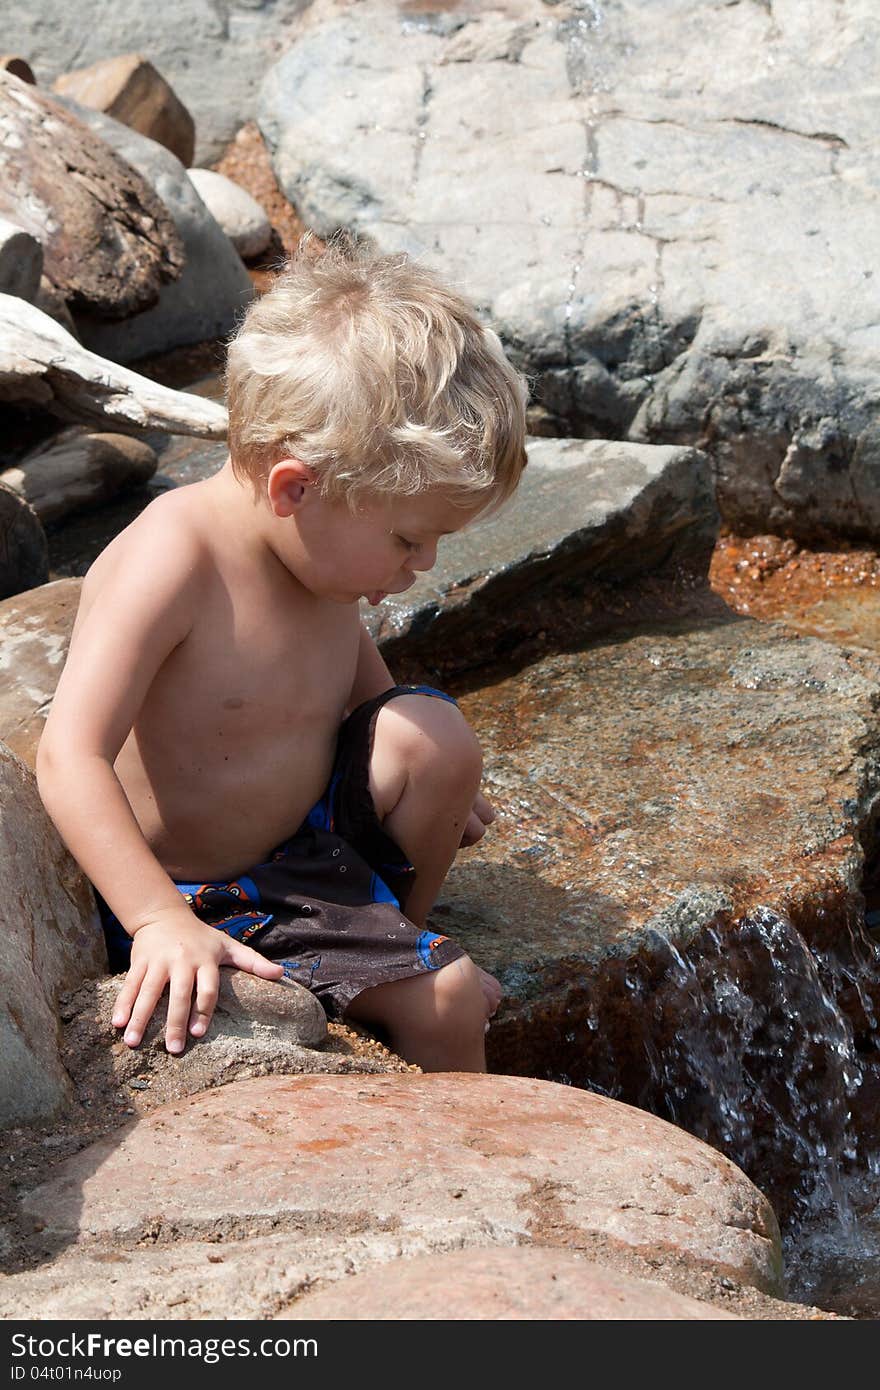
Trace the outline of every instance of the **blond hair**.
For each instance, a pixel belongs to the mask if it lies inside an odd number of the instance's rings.
[[[382,256],[340,240],[315,254],[307,237],[267,294],[253,303],[229,346],[226,377],[231,462],[237,478],[258,484],[281,457],[296,457],[313,468],[322,496],[345,499],[353,509],[367,493],[411,496],[437,486],[464,505],[494,507],[513,494],[525,463],[525,382],[508,362],[496,333],[480,323],[471,307],[430,271],[402,254]]]

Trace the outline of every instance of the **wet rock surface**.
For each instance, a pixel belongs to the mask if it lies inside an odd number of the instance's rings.
[[[647,1254],[673,1283],[684,1270],[777,1291],[778,1235],[768,1203],[727,1160],[684,1133],[648,1115],[586,1093],[518,1077],[390,1076],[264,1078],[241,1082],[167,1106],[63,1163],[45,1185],[25,1197],[22,1209],[40,1224],[31,1248],[58,1255],[55,1266],[9,1278],[0,1297],[4,1310],[15,1297],[37,1298],[55,1316],[84,1316],[83,1295],[113,1316],[160,1316],[184,1266],[205,1263],[206,1241],[228,1266],[210,1280],[238,1278],[238,1315],[267,1317],[316,1280],[348,1271],[384,1264],[389,1258],[474,1246],[536,1245],[565,1250],[605,1248],[639,1261]],[[203,1316],[217,1290],[192,1280],[185,1316]],[[143,1308],[145,1271],[153,1268],[160,1253],[168,1276]],[[87,1289],[61,1285],[72,1260],[91,1267]],[[266,1254],[287,1265],[284,1278],[266,1279]]]
[[[850,0],[835,8],[687,2],[671,9],[640,0],[611,4],[510,3],[488,13],[477,3],[436,13],[388,2],[355,12],[318,0],[263,85],[259,118],[283,188],[321,236],[343,226],[364,233],[385,249],[407,249],[434,261],[491,315],[518,359],[535,375],[538,396],[563,433],[709,444],[716,458],[721,512],[739,528],[872,536],[880,534],[876,482],[880,454],[872,401],[876,394],[877,288],[868,248],[880,233],[874,192],[876,149],[866,101],[853,98],[870,86],[877,44],[869,0]]]

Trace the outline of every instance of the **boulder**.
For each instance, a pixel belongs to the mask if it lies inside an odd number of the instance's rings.
[[[73,512],[94,506],[146,481],[156,473],[158,461],[155,451],[144,441],[120,434],[91,433],[74,428],[63,432],[26,457],[17,465],[0,473],[0,483],[24,497],[45,525]]]
[[[115,153],[133,167],[153,187],[173,219],[185,250],[186,263],[180,278],[164,287],[155,306],[126,324],[113,324],[89,314],[76,315],[77,327],[84,345],[114,361],[125,362],[187,344],[222,337],[231,331],[254,294],[252,283],[234,247],[195,191],[183,165],[168,150],[109,117],[71,102],[69,98],[61,98]]]
[[[87,350],[56,321],[23,300],[0,294],[0,402],[25,407],[39,406],[63,418],[93,425],[111,425],[130,432],[153,429],[217,439],[226,436],[227,418],[224,406],[192,394],[174,391]]]
[[[236,1309],[237,1316],[266,1317],[289,1303],[317,1280],[371,1269],[380,1282],[391,1259],[461,1249],[526,1245],[651,1259],[658,1278],[681,1271],[709,1272],[771,1292],[780,1290],[779,1236],[770,1205],[733,1164],[673,1125],[600,1096],[530,1079],[497,1076],[409,1075],[263,1077],[239,1082],[163,1106],[61,1163],[46,1181],[22,1199],[23,1217],[38,1220],[46,1249],[76,1241],[78,1262],[90,1261],[88,1302],[121,1316],[165,1316],[172,1289],[187,1277],[187,1318]],[[55,1318],[82,1314],[83,1292],[57,1269],[5,1280],[0,1311],[37,1306]],[[208,1284],[191,1276],[212,1249],[226,1268],[208,1271]],[[157,1286],[155,1258],[161,1251],[163,1276]],[[113,1251],[112,1265],[98,1263],[103,1251]]]
[[[43,273],[73,309],[86,310],[99,317],[124,318],[157,302],[161,284],[180,275],[185,249],[167,209],[148,183],[61,105],[9,73],[0,71],[0,127],[5,151],[0,173],[0,215],[18,224],[43,246]]]
[[[36,235],[0,216],[0,292],[31,300],[35,298],[40,287],[43,261],[42,244]]]
[[[168,149],[187,167],[192,161],[195,147],[195,126],[192,116],[151,62],[138,53],[128,53],[103,60],[90,66],[62,74],[52,86],[55,91],[93,109],[103,112]]]
[[[266,250],[271,240],[272,228],[265,211],[247,191],[222,174],[209,169],[189,169],[189,176],[199,195],[244,260],[255,258]]]
[[[476,4],[406,13],[392,0],[355,10],[319,0],[262,86],[259,120],[286,195],[321,237],[345,226],[391,252],[405,249],[435,264],[491,316],[562,433],[710,446],[716,459],[722,514],[733,527],[800,534],[880,536],[880,434],[876,421],[880,287],[869,249],[880,241],[877,148],[869,101],[880,44],[871,0],[849,0],[844,8],[681,2],[671,8],[637,0],[602,6],[529,0],[490,10]]]
[[[7,906],[0,941],[0,1127],[42,1121],[57,1113],[71,1098],[70,1082],[59,1056],[60,1039],[56,1001],[59,993],[106,969],[106,954],[90,886],[62,844],[42,806],[33,774],[6,748],[0,744],[0,891]]]
[[[837,1168],[855,1144],[860,1039],[873,1038],[880,1009],[876,951],[864,937],[864,843],[870,843],[880,798],[880,660],[726,613],[710,617],[680,616],[663,627],[616,629],[613,638],[554,655],[459,699],[484,748],[485,788],[499,815],[482,841],[458,857],[431,915],[432,926],[459,941],[479,964],[499,977],[505,994],[487,1039],[490,1068],[589,1086],[665,1115],[727,1152],[783,1205],[802,1203],[821,1190],[830,1201]]]
[[[402,595],[391,595],[375,608],[363,603],[364,623],[389,656],[419,654],[432,661],[454,641],[457,657],[476,643],[485,661],[502,628],[506,644],[534,628],[533,597],[539,587],[543,598],[566,586],[582,588],[586,581],[633,579],[672,557],[699,563],[707,559],[718,525],[708,458],[696,450],[570,439],[529,439],[528,464],[515,496],[499,513],[443,540],[434,569],[418,575],[415,584]]]
[[[31,770],[35,768],[36,751],[66,656],[78,606],[81,583],[80,579],[62,579],[21,593],[0,602],[0,738]]]
[[[621,1273],[569,1251],[530,1246],[507,1248],[475,1248],[395,1261],[382,1270],[381,1279],[371,1270],[310,1291],[276,1316],[276,1320],[329,1320],[352,1321],[425,1320],[462,1321],[487,1320],[729,1320],[738,1316],[675,1291],[666,1286]]]
[[[20,493],[0,482],[0,600],[45,583],[48,578],[48,547],[46,537],[37,514]]]

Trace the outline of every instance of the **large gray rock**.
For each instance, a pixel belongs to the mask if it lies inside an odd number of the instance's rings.
[[[253,296],[253,286],[237,252],[198,195],[183,165],[169,150],[103,114],[61,97],[57,100],[69,107],[152,186],[170,213],[183,243],[186,261],[179,279],[164,286],[154,307],[123,323],[112,323],[80,315],[76,321],[84,346],[117,362],[127,362],[174,347],[228,335]]]
[[[508,626],[534,624],[530,602],[538,589],[545,597],[561,584],[601,578],[630,579],[653,568],[672,554],[692,557],[711,548],[718,522],[708,458],[697,450],[569,439],[529,439],[528,464],[514,498],[497,514],[443,540],[434,569],[419,575],[411,588],[399,596],[390,596],[375,608],[363,605],[366,625],[376,639],[411,654],[417,648],[433,649],[465,631],[479,642],[485,639],[484,622],[501,620]]]
[[[59,993],[106,969],[106,953],[90,886],[63,846],[43,809],[33,775],[4,745],[0,744],[0,894],[6,907],[0,941],[0,1127],[43,1120],[54,1114],[71,1098],[70,1081],[60,1059],[60,1041],[56,1000]]]
[[[879,166],[870,96],[880,50],[871,0],[848,0],[834,7],[693,0],[547,4],[519,0],[487,13],[475,0],[448,11],[403,13],[393,0],[341,11],[331,0],[317,0],[293,44],[264,82],[259,118],[285,192],[320,235],[348,226],[390,250],[404,248],[433,262],[490,313],[521,364],[534,374],[539,396],[570,432],[712,445],[717,457],[721,508],[730,524],[751,529],[880,536],[880,435],[876,421],[880,296],[871,250],[880,240]]]

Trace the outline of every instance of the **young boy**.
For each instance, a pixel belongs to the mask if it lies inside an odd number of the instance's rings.
[[[216,1002],[221,964],[309,986],[329,1014],[380,1027],[398,1054],[428,1070],[485,1070],[484,1033],[501,988],[449,939],[426,930],[426,917],[459,846],[477,841],[494,814],[480,793],[481,749],[454,702],[429,688],[398,687],[359,619],[359,602],[402,592],[435,563],[437,543],[513,493],[524,465],[524,388],[497,341],[460,298],[405,257],[381,257],[333,246],[316,257],[303,248],[269,293],[251,307],[230,349],[227,374],[230,458],[217,475],[161,496],[100,555],[86,577],[68,659],[38,753],[40,795],[62,836],[97,889],[112,957],[130,950],[130,967],[112,1019],[136,1047],[164,989],[170,989],[165,1042],[172,1054],[206,1033]]]

